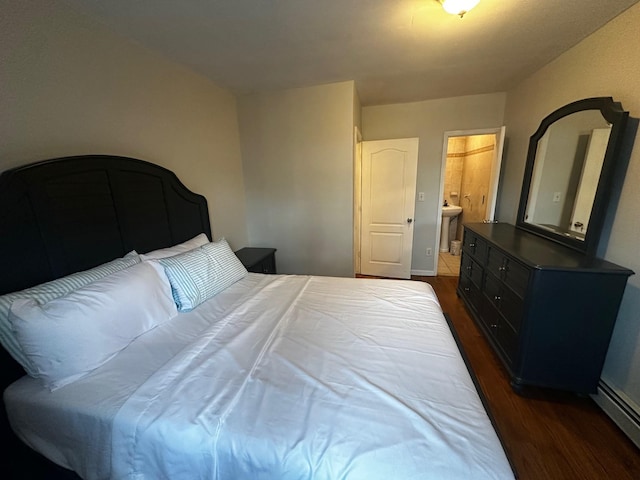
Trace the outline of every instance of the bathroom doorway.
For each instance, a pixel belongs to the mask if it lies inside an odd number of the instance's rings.
[[[440,194],[441,205],[458,206],[462,208],[459,214],[446,218],[441,214],[438,220],[438,255],[436,259],[436,270],[438,275],[458,276],[460,266],[460,244],[465,223],[494,221],[497,190],[499,180],[504,140],[505,127],[489,129],[445,132],[444,136]]]

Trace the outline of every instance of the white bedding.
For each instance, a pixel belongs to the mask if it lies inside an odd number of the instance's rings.
[[[119,355],[87,377],[51,393],[42,388],[35,380],[25,377],[6,389],[5,400],[12,426],[25,442],[58,463],[75,470],[86,479],[357,479],[453,479],[514,478],[510,467],[430,286],[422,282],[250,274],[209,301],[138,338]]]

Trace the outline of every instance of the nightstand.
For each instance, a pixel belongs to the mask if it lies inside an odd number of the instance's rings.
[[[277,274],[276,270],[275,255],[276,249],[272,248],[265,248],[245,247],[235,252],[236,255],[249,272],[271,274]]]

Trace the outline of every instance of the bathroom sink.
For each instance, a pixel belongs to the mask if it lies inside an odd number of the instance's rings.
[[[448,252],[450,247],[449,240],[449,228],[451,219],[459,215],[462,211],[462,207],[454,205],[446,205],[442,207],[442,220],[440,238],[440,252]]]
[[[442,206],[442,213],[443,217],[453,217],[459,215],[462,211],[462,207],[454,205],[450,205],[446,206]]]

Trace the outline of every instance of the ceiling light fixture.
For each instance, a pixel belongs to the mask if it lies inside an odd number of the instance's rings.
[[[438,0],[442,5],[443,9],[447,12],[451,14],[457,15],[461,18],[469,11],[473,8],[478,4],[480,0]]]

